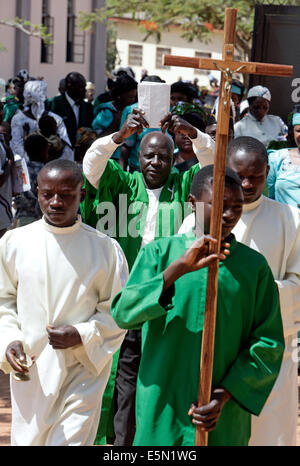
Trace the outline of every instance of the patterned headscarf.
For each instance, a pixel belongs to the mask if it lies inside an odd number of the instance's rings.
[[[29,81],[25,84],[24,89],[24,104],[25,108],[31,106],[31,111],[34,116],[37,120],[41,117],[45,109],[45,105],[44,103],[47,97],[47,83],[42,80],[35,80],[33,81]]]

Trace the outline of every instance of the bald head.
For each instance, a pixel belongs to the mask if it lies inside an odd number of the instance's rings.
[[[174,150],[174,144],[172,139],[170,136],[159,131],[154,131],[145,135],[142,140],[140,146],[140,151],[143,152],[147,146],[148,145],[154,143],[154,142],[158,144],[167,148],[168,148],[170,155],[173,156]]]
[[[162,187],[167,180],[172,168],[174,160],[174,144],[170,136],[158,131],[154,131],[145,135],[141,141],[139,159],[141,172],[142,172],[146,186],[151,189],[156,189]]]

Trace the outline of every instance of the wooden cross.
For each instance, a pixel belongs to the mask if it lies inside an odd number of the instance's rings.
[[[222,60],[202,58],[192,58],[179,56],[163,55],[163,65],[215,70],[221,71],[221,82],[217,126],[216,142],[213,177],[212,217],[211,215],[210,235],[218,241],[217,245],[210,248],[211,253],[220,251],[222,223],[222,218],[225,178],[226,155],[227,151],[230,110],[232,76],[234,72],[262,75],[289,77],[293,74],[293,66],[248,62],[240,62],[234,61],[234,52],[237,9],[226,8],[225,13],[224,38]],[[219,264],[217,262],[209,266],[208,273],[206,299],[205,315],[203,328],[198,398],[199,406],[209,404],[211,396],[212,375],[213,369],[215,326],[216,318],[217,296],[218,276]],[[195,446],[207,446],[208,432],[201,431],[197,425],[195,440]]]

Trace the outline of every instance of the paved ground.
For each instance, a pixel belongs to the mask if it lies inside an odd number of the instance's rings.
[[[4,374],[0,370],[0,446],[10,446],[10,434],[11,412],[11,407],[9,389],[9,380],[8,376]],[[298,400],[299,400],[298,407],[298,418],[297,441],[297,446],[300,446],[300,377],[298,377],[298,391],[299,395]]]

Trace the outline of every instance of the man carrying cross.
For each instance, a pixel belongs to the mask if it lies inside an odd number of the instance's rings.
[[[227,147],[232,78],[234,72],[287,77],[292,76],[293,66],[251,62],[234,62],[235,33],[237,9],[227,8],[225,12],[224,37],[222,60],[189,58],[185,57],[175,57],[168,55],[164,57],[164,65],[192,67],[200,69],[212,69],[221,71],[221,88],[219,106],[216,145],[216,153],[213,178],[216,182],[213,187],[212,200],[212,220],[210,230],[211,236],[217,239],[216,243],[210,246],[210,252],[216,252],[220,251],[223,201],[224,191],[224,178]],[[206,405],[210,400],[213,369],[214,344],[218,288],[218,261],[209,265],[207,284],[207,293],[202,344],[200,377],[198,399],[200,405]],[[207,445],[207,433],[203,434],[198,427],[196,434],[195,445]]]

